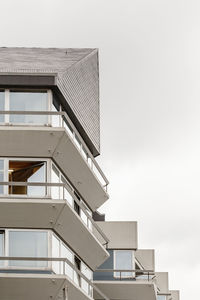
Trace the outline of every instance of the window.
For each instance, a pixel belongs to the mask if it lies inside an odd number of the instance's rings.
[[[92,280],[93,274],[91,270],[82,262],[81,265],[81,272],[90,280]],[[81,286],[83,289],[87,294],[92,295],[92,289],[90,285],[89,285],[87,281],[82,278],[81,279]]]
[[[39,257],[44,258],[50,257],[57,258],[66,258],[68,262],[56,261],[23,260],[12,260],[0,261],[0,269],[9,269],[9,272],[18,272],[18,273],[26,271],[28,273],[36,272],[40,273],[44,271],[49,273],[62,274],[64,273],[67,276],[90,295],[92,295],[92,288],[72,267],[70,263],[83,273],[91,281],[93,273],[73,252],[65,243],[50,230],[3,229],[4,230],[0,230],[0,256],[16,257],[37,258]]]
[[[9,163],[9,171],[8,169],[9,175],[9,181],[14,182],[31,182],[29,183],[39,182],[44,183],[46,180],[46,162],[42,161],[15,161],[10,160]],[[43,186],[9,186],[9,194],[28,195],[32,197],[37,196],[45,196],[46,192],[46,188]]]
[[[46,91],[44,92],[38,92],[30,91],[32,92],[20,91],[10,91],[10,103],[9,103],[11,112],[12,111],[48,111],[48,95]],[[24,124],[22,123],[31,124],[47,124],[48,122],[48,116],[46,115],[10,115],[10,122],[13,123],[17,123]]]
[[[9,231],[9,256],[18,257],[48,257],[48,234],[47,232],[37,231],[18,231],[12,230],[14,231]],[[43,261],[10,261],[9,264],[10,266],[27,267],[47,267],[47,262]]]
[[[54,236],[56,235],[52,235],[52,257],[57,258],[59,258],[60,254],[60,243],[59,239]],[[56,261],[52,262],[52,268],[55,273],[58,274],[60,273],[60,263],[61,262]]]
[[[73,260],[74,256],[72,252],[62,243],[61,244],[61,257],[66,258],[73,264]],[[73,281],[73,274],[74,272],[72,267],[66,262],[65,265],[65,274],[70,277]]]
[[[131,270],[135,269],[134,253],[133,250],[115,250],[114,253],[114,269],[116,269],[121,270],[119,269],[126,270]],[[114,276],[117,277],[134,277],[136,273],[132,272],[115,272]]]
[[[4,256],[4,231],[1,231],[0,229],[0,256]],[[3,266],[4,265],[4,261],[0,260],[0,266]]]
[[[80,216],[80,207],[78,203],[77,202],[79,202],[80,202],[80,197],[75,191],[74,193],[76,197],[76,199],[77,201],[76,203],[74,200],[74,209],[79,216]]]
[[[0,160],[0,182],[3,182],[4,180],[4,160]],[[4,186],[2,185],[0,185],[0,195],[3,194],[4,194]]]
[[[58,169],[54,166],[56,165],[52,164],[51,177],[51,182],[54,183],[60,183],[60,175]],[[53,199],[63,199],[60,196],[60,188],[57,186],[53,186],[51,189],[51,195]]]
[[[74,282],[79,286],[81,286],[81,278],[79,274],[77,274],[79,273],[75,271],[74,274]],[[80,271],[81,271],[81,263],[80,259],[76,256],[74,258],[74,264],[76,268]]]
[[[166,300],[166,296],[164,295],[157,295],[157,300]]]
[[[62,186],[61,187],[55,186],[51,188],[51,197],[54,199],[65,199],[72,207],[73,205],[73,198],[68,191],[66,187]],[[67,182],[67,181],[62,174],[54,164],[52,162],[51,177],[51,182],[54,183],[62,183],[66,185],[72,190],[69,186]]]
[[[4,92],[0,92],[0,111],[4,111],[5,109],[5,102],[4,104],[5,93]],[[2,115],[4,114],[0,115],[0,123],[3,122],[4,122],[4,115]]]

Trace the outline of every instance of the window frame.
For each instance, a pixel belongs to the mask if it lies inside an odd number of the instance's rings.
[[[134,271],[135,267],[135,255],[134,250],[130,249],[114,249],[113,254],[113,268],[114,270],[118,269],[121,270],[118,268],[116,268],[116,261],[117,251],[129,251],[131,252],[132,264],[132,268]],[[132,272],[128,270],[127,271],[119,272],[120,271],[113,272],[113,277],[118,279],[120,278],[124,279],[122,278],[135,278],[135,272]],[[131,276],[125,275],[122,274],[124,273],[129,273],[133,274]],[[119,273],[119,275],[116,274]]]
[[[32,93],[46,92],[47,94],[47,110],[45,111],[52,111],[53,105],[53,93],[51,89],[31,89],[15,88],[11,88],[9,89],[0,89],[0,92],[4,92],[4,109],[5,111],[9,111],[10,109],[10,94],[11,92]],[[22,123],[16,123],[10,122],[10,116],[11,115],[7,114],[2,116],[4,116],[4,121],[2,122],[0,122],[0,125],[11,124],[13,125],[14,124],[18,126],[51,126],[52,124],[52,115],[47,115],[47,123],[38,123],[32,124],[24,122]]]
[[[40,229],[21,229],[11,228],[7,229],[3,228],[0,228],[0,231],[4,231],[4,256],[8,256],[9,258],[9,232],[13,231],[22,232],[46,232],[47,234],[47,257],[51,257],[50,254],[51,245],[50,240],[51,231],[50,230]],[[22,266],[24,267],[16,266],[10,266],[9,264],[9,260],[5,260],[3,265],[1,266],[0,267],[0,271],[1,269],[6,270],[27,270],[36,271],[40,270],[45,271],[51,271],[51,262],[50,260],[47,264],[47,267],[30,267]]]
[[[5,182],[9,182],[9,161],[28,161],[32,162],[37,161],[43,161],[46,163],[45,174],[45,182],[51,182],[50,180],[50,176],[49,171],[51,167],[50,163],[50,159],[44,158],[32,158],[26,157],[28,158],[10,157],[1,157],[0,160],[3,160],[4,162],[4,175],[3,177]],[[4,194],[2,194],[1,193],[0,198],[4,197],[5,198],[16,198],[16,199],[20,198],[24,198],[37,199],[41,197],[39,196],[31,196],[23,194],[9,194],[8,191],[8,186],[4,185],[3,187]],[[50,198],[51,196],[51,187],[47,186],[45,196],[41,196],[44,198]]]

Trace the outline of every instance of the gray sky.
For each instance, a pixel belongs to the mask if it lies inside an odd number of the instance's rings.
[[[200,192],[199,188],[200,176],[200,40],[200,1],[188,0],[97,0],[14,0],[0,0],[1,8],[0,30],[1,46],[76,47],[98,47],[100,51],[101,119],[101,136],[102,154],[99,160],[111,183],[109,191],[111,199],[101,210],[106,212],[108,220],[139,220],[139,242],[141,248],[156,248],[157,271],[170,271],[170,288],[181,290],[181,300],[196,299],[198,295],[200,264],[200,231],[199,206]]]

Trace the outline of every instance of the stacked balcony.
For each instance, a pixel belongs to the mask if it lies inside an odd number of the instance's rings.
[[[90,151],[66,113],[61,111],[61,107],[57,110],[53,104],[53,94],[51,90],[13,90],[8,89],[0,91],[0,138],[2,147],[0,147],[0,237],[1,241],[0,250],[0,281],[1,299],[7,300],[44,299],[73,299],[82,300],[93,299],[93,288],[97,289],[93,284],[93,271],[109,257],[106,247],[108,239],[101,229],[93,220],[92,213],[108,199],[107,189],[108,181]],[[98,232],[100,238],[96,237],[93,231]],[[108,299],[105,295],[98,290],[104,299]],[[12,290],[7,289],[12,284]],[[31,247],[31,241],[35,242]]]
[[[155,272],[155,265],[154,250],[144,249],[138,249],[137,234],[137,222],[107,222],[102,221],[97,223],[108,237],[109,238],[108,249],[110,256],[94,273],[94,282],[99,289],[111,299],[122,300],[124,299],[129,300],[174,300],[177,298],[169,291],[168,282],[168,274]],[[96,300],[103,299],[95,290],[94,297]]]

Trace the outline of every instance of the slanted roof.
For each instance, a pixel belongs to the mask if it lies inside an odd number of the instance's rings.
[[[95,49],[57,48],[21,48],[13,47],[9,48],[5,47],[0,47],[0,72],[15,72],[42,73],[62,73],[66,71],[71,66],[84,58],[88,55],[97,49]]]

